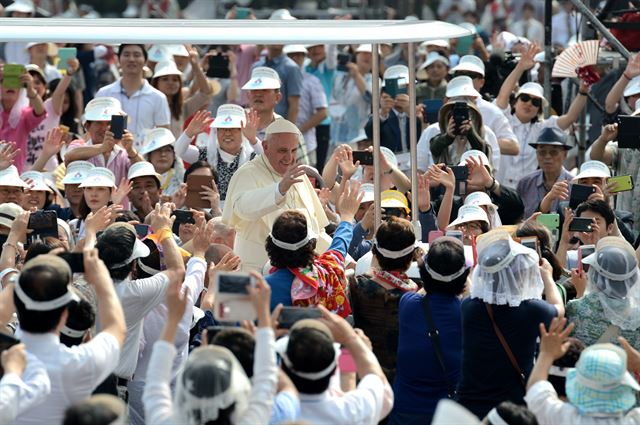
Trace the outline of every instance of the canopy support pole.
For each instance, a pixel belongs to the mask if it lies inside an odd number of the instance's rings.
[[[409,103],[409,138],[410,154],[411,176],[411,212],[412,222],[416,231],[416,239],[420,241],[421,233],[421,226],[419,225],[418,190],[417,153],[417,133],[416,110],[416,87],[415,46],[413,42],[408,42],[408,59],[409,79],[408,83]]]
[[[380,144],[380,115],[379,110],[380,106],[379,102],[380,94],[379,67],[379,45],[376,43],[372,43],[372,86],[371,101],[372,109],[373,153],[374,181],[374,233],[381,223],[382,218],[381,209],[381,193],[380,189],[381,185]]]

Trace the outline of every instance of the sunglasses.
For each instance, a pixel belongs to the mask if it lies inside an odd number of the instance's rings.
[[[533,97],[527,94],[521,94],[519,97],[520,100],[525,103],[530,101],[534,107],[541,107],[542,105],[542,99],[535,97]]]

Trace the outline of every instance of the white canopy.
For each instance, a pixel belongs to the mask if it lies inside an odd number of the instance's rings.
[[[180,20],[150,19],[72,19],[46,18],[0,18],[0,41],[79,43],[137,43],[154,44],[158,43],[231,44],[307,44],[314,43],[341,44],[421,42],[432,39],[446,39],[470,35],[469,31],[459,26],[441,21],[342,20]]]

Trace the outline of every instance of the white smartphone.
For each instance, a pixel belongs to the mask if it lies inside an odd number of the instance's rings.
[[[216,320],[229,322],[230,321],[257,320],[257,315],[249,297],[248,288],[255,286],[255,281],[248,273],[234,272],[216,272],[214,279],[214,289],[215,293],[214,310],[214,317]]]

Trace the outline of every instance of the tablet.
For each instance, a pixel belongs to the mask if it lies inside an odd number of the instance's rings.
[[[640,148],[640,116],[618,116],[619,123],[618,128],[618,148],[629,148],[636,149]]]

